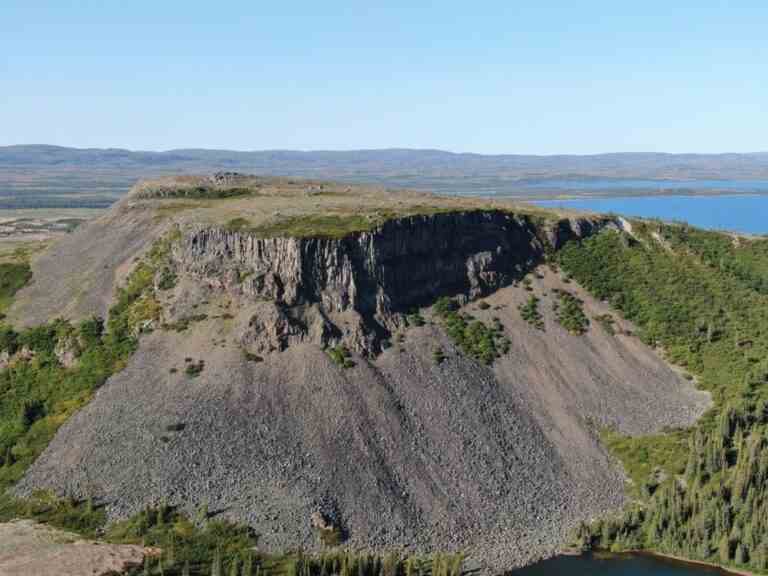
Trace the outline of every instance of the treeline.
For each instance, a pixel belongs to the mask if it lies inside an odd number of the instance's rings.
[[[637,222],[633,224],[635,236],[608,231],[579,243],[569,243],[558,255],[562,268],[598,298],[608,301],[627,318],[638,325],[638,336],[649,345],[663,347],[668,358],[697,376],[702,386],[713,393],[716,403],[721,406],[752,393],[768,396],[768,389],[754,385],[768,369],[768,298],[725,267],[709,265],[695,248],[682,243],[677,226]],[[741,263],[753,260],[763,247],[768,247],[768,240],[754,240],[740,246],[730,243],[728,259]],[[765,268],[764,277],[768,277],[768,249],[760,261]],[[749,266],[758,276],[760,269],[755,262]]]
[[[670,479],[658,487],[646,502],[635,505],[620,518],[608,519],[580,528],[577,536],[580,545],[588,548],[597,547],[616,551],[647,548],[668,554],[726,565],[735,565],[761,571],[768,569],[768,405],[763,399],[757,403],[731,407],[721,412],[717,426],[709,430],[697,429],[690,441],[687,464],[684,475]]]
[[[727,272],[752,289],[763,294],[768,294],[768,242],[764,239],[744,238],[737,235],[698,229],[687,225],[671,226],[657,223],[658,230],[675,249],[690,250],[699,256],[704,263],[711,267]],[[739,254],[734,259],[734,252]]]
[[[645,477],[634,477],[638,500],[619,517],[581,526],[575,538],[581,546],[615,550],[648,549],[681,557],[762,571],[768,570],[768,301],[764,289],[768,275],[768,240],[736,238],[723,234],[704,232],[686,226],[633,222],[634,236],[609,231],[577,244],[568,245],[558,257],[563,268],[598,297],[609,301],[639,327],[639,336],[650,345],[662,345],[671,361],[686,367],[713,395],[715,406],[691,431],[676,431],[672,437],[679,453],[657,457],[659,436],[616,440],[613,447],[632,448],[617,451],[628,471],[644,470]]]

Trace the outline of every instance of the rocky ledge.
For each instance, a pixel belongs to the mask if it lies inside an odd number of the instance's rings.
[[[502,210],[473,210],[409,216],[389,220],[369,231],[362,231],[339,238],[260,237],[257,231],[231,231],[220,227],[194,226],[187,230],[171,251],[176,274],[187,275],[212,288],[264,303],[244,336],[244,345],[254,353],[266,353],[305,341],[329,346],[341,344],[365,355],[378,353],[391,332],[402,325],[405,314],[413,308],[429,304],[444,294],[470,300],[484,296],[520,278],[543,259],[546,253],[559,247],[568,240],[587,236],[612,222],[601,218],[566,219],[552,222],[535,222],[530,216],[513,214]]]

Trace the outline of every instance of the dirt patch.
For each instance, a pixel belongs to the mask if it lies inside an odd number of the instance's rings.
[[[103,576],[122,573],[130,568],[142,565],[145,555],[157,553],[151,549],[130,545],[115,545],[83,540],[79,536],[26,520],[21,520],[0,524],[0,576],[81,576],[85,574],[96,576]]]

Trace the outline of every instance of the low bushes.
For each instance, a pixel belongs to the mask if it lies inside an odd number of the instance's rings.
[[[351,368],[355,366],[355,362],[351,359],[349,350],[343,345],[328,348],[326,352],[332,361],[343,368]]]
[[[582,306],[582,301],[571,293],[563,290],[556,290],[554,290],[557,300],[554,306],[555,313],[557,321],[567,330],[574,335],[582,335],[587,331],[590,323],[583,311]]]
[[[441,320],[447,333],[462,350],[466,354],[485,364],[490,364],[501,355],[504,341],[503,328],[500,324],[490,327],[481,321],[460,313],[458,304],[450,298],[444,297],[437,300],[433,309]],[[506,348],[508,350],[508,340]]]
[[[531,325],[540,330],[544,330],[544,323],[543,318],[539,310],[539,298],[534,295],[530,295],[525,303],[518,306],[518,309],[523,319]]]

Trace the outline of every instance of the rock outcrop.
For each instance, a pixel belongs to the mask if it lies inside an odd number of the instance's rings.
[[[254,317],[251,333],[244,335],[256,352],[284,349],[290,344],[305,340],[324,345],[342,343],[363,354],[379,353],[382,341],[403,323],[403,315],[413,308],[429,304],[444,294],[470,300],[490,293],[517,280],[542,260],[549,248],[556,249],[569,240],[587,236],[608,223],[605,219],[572,219],[541,225],[529,218],[496,209],[411,216],[389,220],[377,228],[339,238],[260,237],[254,233],[199,226],[185,232],[171,254],[179,273],[189,275],[213,288],[257,301],[267,300],[275,304],[265,307],[263,318]],[[355,316],[347,330],[333,321],[334,315]]]

